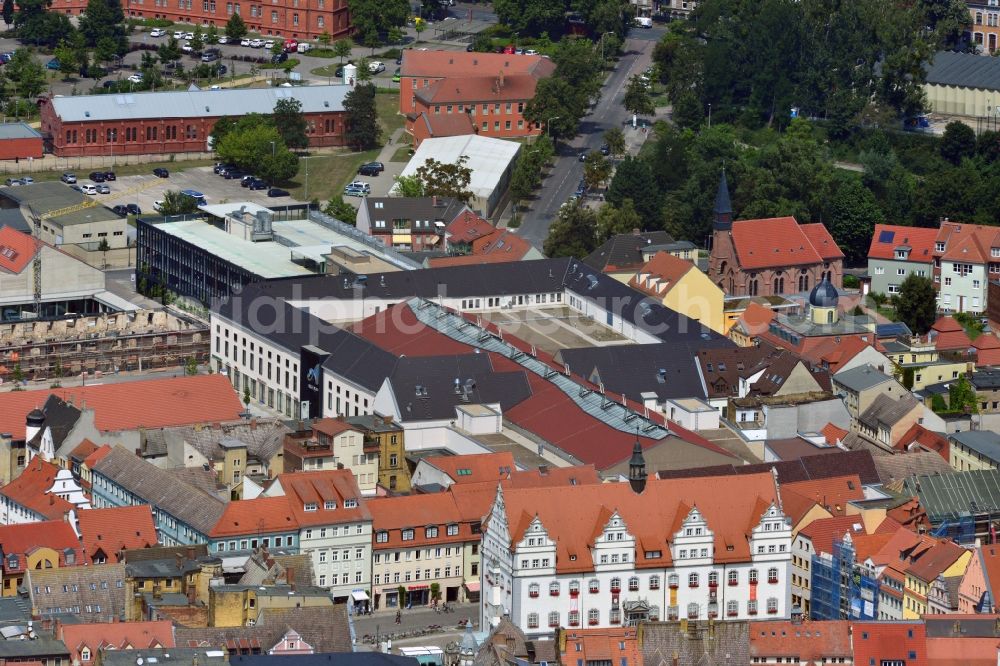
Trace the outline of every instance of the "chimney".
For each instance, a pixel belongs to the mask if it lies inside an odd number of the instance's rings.
[[[438,199],[436,195],[432,195],[432,207],[437,207],[438,205]]]
[[[188,546],[187,549],[187,559],[190,560],[194,560],[195,558],[195,548],[192,546]]]
[[[183,561],[184,559],[182,553],[175,553],[175,557],[176,565],[178,570],[183,570]]]
[[[252,431],[256,430],[257,426],[257,419],[253,417],[250,421],[250,427],[251,431]]]
[[[295,577],[295,571],[293,567],[287,567],[285,572],[286,582],[291,588],[293,592],[296,590]]]
[[[384,424],[387,425],[391,425],[392,423],[392,416],[383,416],[382,419]]]

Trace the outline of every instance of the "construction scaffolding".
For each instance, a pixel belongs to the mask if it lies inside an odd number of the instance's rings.
[[[950,539],[960,544],[967,545],[971,545],[975,543],[976,539],[976,518],[971,512],[967,512],[955,519],[951,519],[941,522],[931,533],[932,536],[942,538]]]
[[[813,620],[838,620],[842,619],[871,620],[876,619],[880,585],[875,573],[857,563],[853,541],[848,534],[843,539],[834,541],[832,548],[833,553],[818,553],[812,557],[811,583],[812,587],[810,613]]]
[[[182,318],[163,311],[142,310],[133,312],[111,313],[51,321],[28,321],[0,325],[0,379],[7,381],[18,377],[35,380],[51,380],[82,374],[110,373],[182,366],[193,358],[198,364],[207,363],[209,356],[210,334],[207,325],[193,318]]]

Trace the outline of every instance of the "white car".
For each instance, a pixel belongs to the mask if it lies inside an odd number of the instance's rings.
[[[139,84],[143,82],[143,75],[140,73],[135,73],[128,78],[128,81],[135,84]]]
[[[153,203],[153,207],[157,212],[161,212],[162,211],[163,203],[165,203],[161,200],[155,200]]]
[[[250,45],[253,48],[260,48],[264,45],[264,41],[260,39],[255,39],[251,40]]]
[[[154,28],[150,33],[150,37],[162,37],[166,35],[166,31],[159,28]]]
[[[184,42],[184,43],[181,47],[181,51],[188,53],[193,52],[193,48],[190,42]]]
[[[186,34],[186,33],[182,31],[175,31],[172,36],[176,39],[184,39]]]
[[[263,43],[263,47],[270,50],[274,47],[275,42],[272,40],[268,40]]]
[[[312,49],[312,45],[307,43],[302,43],[300,42],[297,47],[297,53],[305,53]]]
[[[368,68],[370,73],[375,74],[382,72],[386,70],[385,64],[379,61],[373,61],[368,63]]]
[[[95,195],[98,193],[97,186],[93,184],[84,184],[80,186],[80,191],[85,194],[90,195]]]
[[[224,35],[222,35],[217,38],[217,43],[220,44],[224,44],[228,43],[228,37]]]
[[[535,49],[525,49],[524,51],[524,55],[538,55],[538,51]]]
[[[194,39],[194,33],[192,32],[187,32],[184,37],[185,39],[190,40]]]
[[[248,38],[242,38],[240,42],[240,46],[249,47],[251,44],[251,40]]]

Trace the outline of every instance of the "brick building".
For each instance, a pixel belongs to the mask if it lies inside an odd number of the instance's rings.
[[[32,158],[41,158],[43,153],[42,135],[36,130],[25,123],[5,123],[0,125],[0,160],[8,160]]]
[[[353,29],[347,0],[273,0],[269,3],[257,2],[242,3],[234,0],[179,0],[175,3],[170,0],[126,0],[122,4],[127,16],[138,18],[160,18],[177,22],[224,27],[233,14],[239,14],[246,24],[249,31],[265,35],[280,35],[287,38],[313,39],[327,32],[334,40],[349,36]],[[53,5],[53,10],[64,11],[69,14],[79,14],[86,6],[88,0],[57,0]]]
[[[792,217],[734,221],[726,179],[723,172],[717,194],[708,275],[727,295],[766,296],[801,293],[810,291],[825,278],[835,287],[842,287],[843,253],[822,223],[800,224]]]
[[[286,88],[153,92],[113,95],[90,95],[44,98],[39,100],[42,132],[52,152],[59,157],[192,152],[211,151],[210,132],[221,117],[237,117],[252,113],[270,114],[279,99],[294,98],[300,102],[307,121],[307,132],[311,147],[344,146],[344,120],[343,101],[350,87],[336,85]]]
[[[539,135],[543,130],[540,125],[523,119],[523,110],[534,95],[538,80],[551,75],[555,68],[553,61],[540,56],[480,53],[458,53],[450,51],[418,51],[410,49],[404,52],[400,84],[400,112],[406,116],[406,130],[413,138],[415,148],[426,138],[478,133],[484,136],[507,138]]]

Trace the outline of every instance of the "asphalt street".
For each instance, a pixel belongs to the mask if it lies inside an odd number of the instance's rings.
[[[623,55],[602,88],[599,101],[582,121],[579,135],[570,142],[560,142],[557,151],[558,157],[531,204],[531,209],[524,214],[518,234],[540,249],[560,207],[574,193],[583,177],[583,164],[579,162],[580,152],[598,150],[603,143],[603,132],[612,127],[622,127],[631,122],[631,116],[624,108],[622,103],[627,82],[632,75],[642,73],[651,63],[652,51],[656,42],[666,31],[662,26],[649,29],[632,28],[625,43]]]

